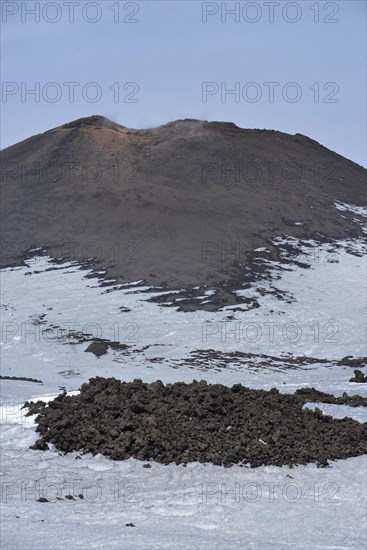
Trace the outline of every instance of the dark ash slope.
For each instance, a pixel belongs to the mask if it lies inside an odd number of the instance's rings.
[[[121,282],[143,280],[152,285],[165,285],[173,289],[205,284],[211,287],[242,276],[249,252],[260,246],[266,246],[277,236],[289,235],[302,239],[314,238],[320,241],[362,236],[361,228],[351,220],[358,216],[335,209],[336,200],[361,206],[365,203],[366,170],[302,135],[290,135],[275,131],[242,129],[231,123],[179,120],[154,129],[131,130],[98,116],[75,121],[28,139],[2,151],[2,267],[21,262],[26,249],[36,245],[50,248],[52,256],[81,260],[93,256],[95,268],[107,267],[107,276]],[[233,246],[237,253],[226,253]]]

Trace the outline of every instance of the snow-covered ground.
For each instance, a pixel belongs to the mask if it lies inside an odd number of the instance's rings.
[[[76,392],[82,383],[95,376],[111,376],[128,381],[138,377],[148,382],[161,379],[164,383],[197,379],[229,385],[239,382],[253,388],[277,388],[286,393],[308,385],[333,394],[364,394],[364,385],[349,382],[354,369],[334,364],[345,356],[366,356],[366,257],[352,256],[345,247],[331,261],[326,247],[319,247],[309,269],[296,268],[282,272],[281,278],[239,293],[257,298],[261,307],[247,311],[233,311],[233,307],[217,312],[179,312],[174,308],[147,302],[154,294],[139,286],[112,291],[98,285],[98,278],[84,278],[89,272],[73,264],[56,265],[44,257],[33,258],[26,266],[2,270],[2,325],[1,348],[3,376],[31,377],[43,383],[1,379],[1,430],[2,549],[59,549],[68,545],[77,548],[257,549],[361,549],[366,547],[366,456],[333,462],[332,468],[317,468],[313,465],[298,467],[228,468],[194,463],[183,466],[151,464],[151,468],[143,468],[143,463],[132,459],[122,462],[87,455],[76,461],[77,453],[62,456],[56,451],[39,452],[28,449],[37,438],[33,418],[25,417],[21,406],[25,400],[55,396],[63,389]],[[100,359],[85,351],[90,342],[78,343],[69,331],[95,336],[129,345],[126,350],[110,350]],[[342,406],[317,404],[326,413],[337,417],[350,416],[366,421],[365,410]],[[192,361],[193,351],[209,349],[220,355],[213,365]],[[314,364],[283,367],[276,358],[319,358]],[[280,300],[269,293],[275,287],[288,294],[289,301]],[[243,356],[228,356],[232,352],[254,354],[250,362]],[[42,495],[51,502],[37,502]],[[261,354],[275,358],[265,361]]]
[[[104,548],[127,549],[199,549],[203,550],[250,549],[262,550],[273,549],[365,549],[365,513],[366,461],[364,456],[333,463],[331,468],[318,468],[314,465],[296,467],[226,468],[196,463],[181,466],[152,463],[150,469],[143,468],[143,463],[132,459],[116,462],[101,456],[86,456],[76,461],[77,453],[61,456],[56,452],[35,452],[27,448],[36,440],[32,420],[23,418],[19,414],[7,419],[2,431],[2,549],[23,549]],[[40,497],[47,498],[49,502],[37,502]],[[65,499],[70,494],[75,500]],[[136,527],[127,527],[130,522]]]

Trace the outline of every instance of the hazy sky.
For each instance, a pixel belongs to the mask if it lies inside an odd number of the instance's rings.
[[[360,1],[319,2],[303,0],[296,2],[281,1],[256,2],[147,1],[135,2],[108,0],[98,2],[80,1],[61,1],[21,2],[2,0],[2,109],[1,146],[6,146],[74,119],[93,114],[101,114],[125,126],[137,128],[156,126],[178,118],[232,121],[243,128],[263,128],[306,134],[331,149],[361,164],[366,165],[366,2]]]

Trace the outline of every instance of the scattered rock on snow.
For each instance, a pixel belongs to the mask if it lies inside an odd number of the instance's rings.
[[[350,379],[350,382],[363,383],[367,383],[367,377],[362,371],[358,370],[354,370],[354,374],[355,376]]]

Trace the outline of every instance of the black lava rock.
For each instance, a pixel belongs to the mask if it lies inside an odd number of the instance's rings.
[[[108,348],[108,344],[104,342],[92,342],[88,347],[85,351],[85,352],[89,352],[93,353],[96,357],[99,357],[107,353]]]
[[[97,377],[82,385],[80,393],[74,396],[62,394],[42,408],[36,420],[41,437],[34,448],[42,449],[52,442],[58,450],[65,452],[100,453],[115,460],[123,460],[132,457],[144,461],[153,460],[164,464],[173,463],[185,465],[189,462],[209,462],[219,465],[248,464],[254,467],[265,465],[291,465],[313,463],[325,466],[332,460],[367,454],[366,425],[349,418],[337,419],[324,415],[318,408],[314,411],[302,408],[306,401],[343,402],[349,403],[350,396],[335,397],[309,388],[300,389],[295,395],[283,394],[274,388],[270,391],[250,389],[238,384],[231,387],[194,381],[190,384],[180,383],[163,385],[160,381],[148,384],[138,380],[127,383],[111,378]],[[367,405],[359,395],[353,405]]]

